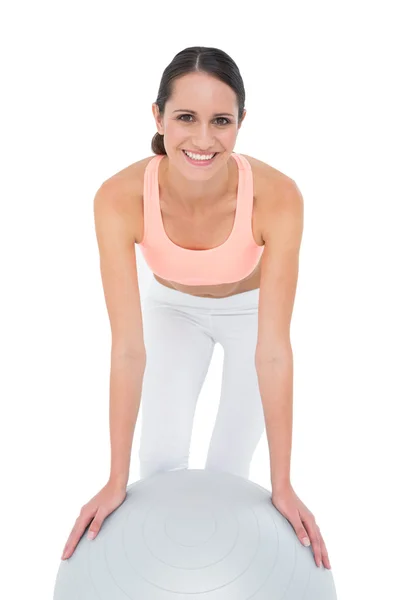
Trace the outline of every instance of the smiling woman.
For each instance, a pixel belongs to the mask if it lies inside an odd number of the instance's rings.
[[[329,567],[327,552],[315,518],[295,494],[290,483],[290,462],[292,411],[292,356],[289,332],[297,281],[298,263],[303,224],[303,200],[294,180],[261,161],[233,151],[246,114],[244,85],[237,65],[230,56],[218,48],[188,47],[177,54],[163,72],[157,97],[152,106],[157,131],[151,145],[154,155],[129,166],[105,182],[95,196],[94,211],[103,286],[112,332],[110,405],[111,471],[108,485],[86,505],[68,541],[68,556],[91,520],[90,531],[97,533],[105,517],[120,502],[128,480],[132,439],[139,408],[143,407],[139,457],[141,478],[166,470],[187,469],[196,406],[217,342],[224,348],[224,365],[220,402],[205,467],[249,478],[250,463],[261,437],[267,432],[271,459],[272,500],[293,526],[299,539],[311,538],[316,562]],[[146,297],[141,304],[136,271],[136,244],[154,275]]]

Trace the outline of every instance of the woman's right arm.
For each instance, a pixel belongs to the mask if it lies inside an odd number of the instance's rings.
[[[111,327],[110,396],[109,411],[111,452],[110,481],[123,487],[128,483],[132,442],[140,404],[143,376],[146,362],[141,307],[137,273],[135,247],[134,220],[131,197],[128,190],[124,189],[125,183],[111,179],[102,184],[95,196],[94,203],[94,213],[96,234],[99,251],[100,268],[105,300]]]
[[[102,184],[95,196],[94,205],[95,226],[100,258],[100,267],[105,299],[110,322],[112,335],[110,381],[110,419],[111,465],[109,479],[104,487],[82,507],[63,550],[62,559],[70,558],[89,523],[89,534],[97,535],[105,518],[120,506],[126,496],[126,487],[128,482],[132,440],[140,404],[143,376],[146,363],[140,298],[137,277],[135,247],[135,219],[132,204],[131,192],[121,180],[111,179]]]

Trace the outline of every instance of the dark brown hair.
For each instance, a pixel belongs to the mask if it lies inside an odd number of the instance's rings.
[[[245,100],[245,93],[243,81],[238,68],[236,64],[230,56],[220,49],[209,47],[194,46],[184,49],[177,54],[163,72],[156,101],[161,117],[164,113],[165,105],[172,93],[172,88],[174,80],[186,74],[194,72],[200,72],[207,73],[217,78],[231,87],[236,94],[238,105],[238,120],[241,121],[243,115]],[[163,140],[164,136],[157,133],[152,137],[151,148],[154,153],[159,155],[166,154]]]

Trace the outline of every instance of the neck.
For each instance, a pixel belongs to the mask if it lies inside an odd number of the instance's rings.
[[[183,176],[181,172],[174,167],[167,157],[161,162],[165,164],[161,176],[166,190],[169,197],[173,198],[178,204],[189,211],[195,208],[207,208],[213,206],[224,196],[228,193],[230,186],[230,172],[229,159],[227,164],[220,168],[218,172],[210,179],[202,181],[198,181],[190,180]]]

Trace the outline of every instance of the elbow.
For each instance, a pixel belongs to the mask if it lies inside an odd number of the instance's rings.
[[[255,354],[255,363],[256,367],[263,366],[270,363],[290,363],[293,359],[293,355],[292,348],[290,343],[286,344],[283,344],[266,347],[257,346]]]
[[[114,359],[119,359],[126,360],[124,359],[132,360],[145,363],[146,361],[146,352],[144,347],[139,348],[126,346],[118,346],[112,345],[111,354]]]

